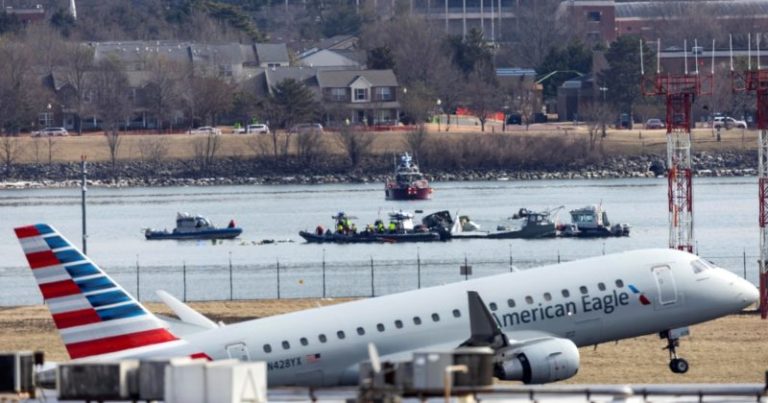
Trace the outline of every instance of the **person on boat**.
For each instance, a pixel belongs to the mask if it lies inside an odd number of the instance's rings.
[[[396,223],[393,221],[392,220],[389,224],[389,232],[391,233],[395,233],[397,228]]]
[[[357,234],[357,229],[355,224],[353,223],[351,223],[350,228],[349,230],[351,234]]]
[[[374,228],[372,224],[367,224],[365,230],[366,234],[369,234],[374,232]]]
[[[344,232],[344,228],[343,223],[339,222],[337,225],[337,233],[342,234]]]
[[[384,225],[382,220],[378,219],[375,222],[375,224],[376,228],[379,233],[384,233]]]
[[[323,235],[325,231],[322,225],[318,225],[316,228],[316,233],[318,236],[322,236]]]
[[[235,228],[236,226],[234,219],[231,219],[228,225],[228,228]]]

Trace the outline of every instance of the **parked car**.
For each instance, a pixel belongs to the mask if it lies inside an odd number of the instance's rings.
[[[217,128],[209,126],[202,126],[195,129],[189,130],[187,133],[192,135],[197,134],[207,134],[220,135],[221,131]]]
[[[237,133],[242,134],[256,133],[257,134],[269,134],[271,129],[265,124],[251,124],[244,127],[238,129]]]
[[[731,117],[725,116],[717,116],[713,118],[712,127],[716,129],[725,127],[725,129],[738,128],[746,129],[747,125],[746,121],[742,120],[738,120]]]
[[[60,136],[68,136],[69,134],[67,130],[63,127],[49,127],[32,133],[32,137],[39,137]]]
[[[645,125],[645,129],[661,129],[665,128],[665,123],[660,120],[661,119],[655,118],[651,118],[646,121]]]
[[[318,123],[304,123],[300,124],[295,124],[288,132],[295,134],[314,133],[322,134],[324,131],[322,124]]]

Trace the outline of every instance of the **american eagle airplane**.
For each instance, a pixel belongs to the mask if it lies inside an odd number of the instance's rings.
[[[656,333],[667,339],[672,372],[686,372],[689,364],[675,353],[679,337],[686,334],[687,326],[741,311],[758,300],[758,290],[750,283],[691,254],[668,249],[639,250],[598,257],[351,302],[226,325],[214,323],[165,292],[158,293],[180,319],[172,322],[153,315],[52,227],[42,223],[14,229],[71,359],[106,360],[129,358],[201,357],[213,360],[229,358],[267,362],[269,385],[356,385],[358,364],[368,358],[368,343],[375,343],[383,360],[407,359],[414,350],[441,350],[466,345],[487,345],[495,350],[495,374],[499,379],[538,383],[554,382],[574,376],[579,367],[578,347]]]

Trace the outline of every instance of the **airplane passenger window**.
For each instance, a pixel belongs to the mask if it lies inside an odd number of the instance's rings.
[[[364,335],[365,333],[365,332],[364,328],[360,327],[359,326],[356,330],[358,335]]]
[[[511,308],[515,307],[515,301],[512,299],[508,299],[507,302],[509,307]]]
[[[494,302],[492,302],[489,304],[490,310],[495,311],[499,308],[498,307],[496,303]]]
[[[400,329],[403,328],[403,324],[401,320],[397,320],[393,323],[395,323],[396,328]]]
[[[604,283],[600,282],[599,284],[598,282],[598,289],[601,291],[605,291],[606,287]]]
[[[533,303],[533,298],[530,296],[526,296],[525,299],[526,303],[531,304]]]
[[[617,288],[623,288],[624,284],[622,280],[618,279],[615,282]]]
[[[567,298],[571,295],[570,294],[569,290],[565,289],[564,288],[561,292],[563,297]]]
[[[271,345],[267,344],[264,344],[263,347],[264,352],[266,353],[270,353],[272,350]]]
[[[413,318],[413,321],[415,325],[420,325],[422,322],[420,318],[420,317],[417,316]]]
[[[552,298],[550,293],[549,292],[545,292],[543,296],[546,302],[547,301],[551,301]]]
[[[325,343],[327,342],[327,338],[326,335],[322,334],[321,333],[318,337],[318,338],[321,343]]]
[[[439,315],[437,313],[433,313],[431,316],[432,320],[435,322],[439,321],[440,319]]]
[[[459,318],[461,315],[460,311],[458,309],[454,309],[452,312],[454,317]]]
[[[381,323],[377,324],[377,329],[379,332],[383,332],[385,330],[385,326]]]
[[[303,338],[300,338],[300,342],[303,346],[307,346],[308,345],[308,341],[305,337],[301,337]]]
[[[290,345],[288,341],[282,341],[282,345],[283,349],[287,349],[286,350],[290,348]]]
[[[581,286],[580,288],[580,292],[583,294],[587,294],[588,292],[588,290],[586,286]]]
[[[344,339],[345,337],[345,333],[342,331],[337,331],[337,337],[340,339]]]

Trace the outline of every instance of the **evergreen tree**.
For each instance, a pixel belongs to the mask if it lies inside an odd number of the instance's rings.
[[[294,124],[300,122],[308,122],[314,120],[319,112],[319,103],[315,100],[313,92],[302,83],[294,79],[287,79],[278,83],[272,88],[273,94],[269,99],[275,118],[280,127],[288,129]]]
[[[385,46],[383,47],[378,47],[368,50],[368,67],[371,69],[393,69],[395,66],[395,62],[390,48]]]
[[[558,87],[561,86],[564,82],[581,74],[588,74],[592,68],[592,52],[579,41],[570,42],[566,48],[551,47],[541,64],[536,69],[538,75],[542,77],[551,74],[551,76],[542,82],[543,86],[543,93],[546,98],[551,98],[556,96]]]
[[[618,107],[620,112],[631,113],[633,105],[643,96],[641,88],[640,43],[640,38],[636,36],[622,36],[612,43],[605,55],[609,67],[598,75],[598,85],[607,87],[607,99],[613,104]],[[645,66],[645,71],[651,71],[654,58],[654,54],[644,43],[643,48],[643,58]]]
[[[455,36],[450,39],[448,45],[453,53],[452,59],[454,64],[467,76],[479,67],[487,67],[492,68],[492,54],[486,43],[482,32],[473,28],[463,40],[460,36]],[[481,74],[485,76],[486,71]]]

